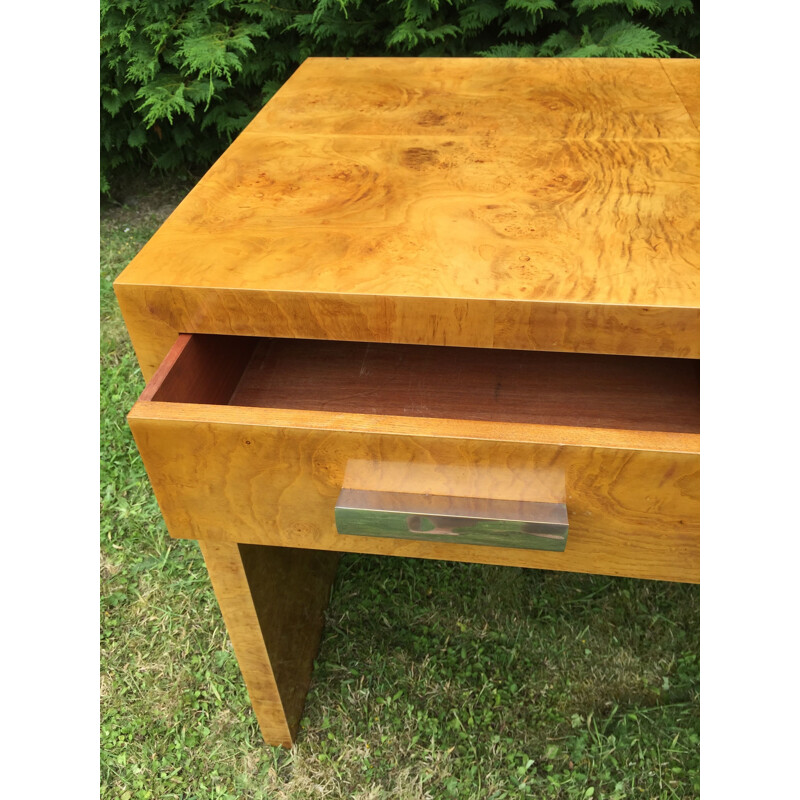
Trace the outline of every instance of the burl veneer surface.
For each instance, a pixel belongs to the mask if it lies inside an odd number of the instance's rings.
[[[699,358],[699,63],[695,61],[635,59],[382,59],[308,59],[222,156],[118,279],[116,291],[145,375],[150,376],[180,331]]]

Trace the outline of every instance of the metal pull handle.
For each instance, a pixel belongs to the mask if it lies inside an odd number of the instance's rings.
[[[354,489],[341,489],[335,508],[336,527],[339,534],[371,536],[491,546],[557,551],[565,551],[568,531],[567,506],[563,503],[502,500]]]

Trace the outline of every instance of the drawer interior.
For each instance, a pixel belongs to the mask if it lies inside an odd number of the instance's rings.
[[[529,423],[534,424],[690,433],[699,433],[699,360],[412,345],[293,339],[275,339],[195,334],[181,336],[145,391],[141,400],[310,410],[326,412]]]

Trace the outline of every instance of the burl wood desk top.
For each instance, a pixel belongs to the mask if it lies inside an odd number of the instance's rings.
[[[179,332],[374,341],[699,358],[699,62],[692,60],[592,59],[311,59],[305,62],[216,163],[117,280],[116,291],[146,378],[151,376]]]

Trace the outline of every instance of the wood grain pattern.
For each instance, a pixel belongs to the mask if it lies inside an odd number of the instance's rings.
[[[531,423],[549,425],[672,431],[699,434],[699,362],[683,360],[409,345],[371,344],[349,342],[275,339],[260,341],[228,400],[231,405],[370,414]],[[191,390],[174,399],[195,402]]]
[[[190,401],[195,403],[224,404],[228,402],[252,356],[258,340],[231,336],[193,336],[189,334],[180,334],[167,356],[141,395],[141,399],[168,402]]]
[[[242,561],[239,544],[221,541],[206,542],[200,541],[200,545],[214,590],[263,736],[268,743],[291,747],[292,739],[275,677]]]
[[[201,188],[188,196],[163,229],[145,246],[124,278],[137,274],[143,282],[195,288],[412,298],[424,297],[682,307],[697,297],[698,196],[698,143],[572,140],[528,143],[496,138],[481,145],[468,138],[446,144],[415,137],[301,137],[300,141],[276,136],[244,134],[204,177]]]
[[[495,303],[431,298],[417,298],[399,302],[385,296],[377,306],[374,298],[285,292],[268,298],[262,293],[219,289],[211,295],[167,287],[149,287],[135,296],[117,293],[144,377],[149,381],[181,331],[216,335],[224,327],[229,334],[244,336],[364,341],[531,350],[564,351],[563,342],[573,342],[578,352],[694,358],[699,355],[697,332],[700,317],[696,309],[538,303],[531,309],[513,301]],[[149,313],[158,314],[162,322],[154,326],[148,323]]]
[[[338,553],[245,545],[215,541],[201,541],[200,546],[265,742],[290,748],[297,732],[323,625],[323,616],[339,557]]]
[[[361,552],[695,582],[699,580],[699,439],[697,423],[697,364],[665,362],[656,357],[699,359],[699,63],[687,61],[635,59],[308,59],[232,145],[116,281],[115,291],[148,386],[128,418],[171,535],[198,539],[266,742],[290,746],[297,730],[338,552]],[[334,503],[343,487],[528,502],[566,502],[571,530],[564,553],[337,534]],[[282,356],[253,340],[235,337],[342,340],[334,345],[282,344]],[[431,347],[394,349],[347,342],[449,346],[445,363]],[[580,353],[649,356],[645,359],[609,360]],[[493,349],[476,355],[453,347]]]
[[[178,537],[477,562],[690,582],[699,581],[699,436],[690,434],[613,431],[518,424],[379,417],[366,415],[146,402],[137,404],[128,419],[170,533]],[[555,553],[343,536],[335,531],[334,508],[349,460],[359,459],[414,468],[421,464],[493,472],[495,493],[515,484],[531,468],[564,471],[571,534],[565,553]],[[446,470],[431,493],[451,494]],[[641,449],[644,442],[664,449]]]
[[[699,133],[700,121],[700,70],[699,61],[687,59],[667,59],[660,62],[662,67],[676,92],[683,103],[686,110]]]
[[[295,135],[325,133],[384,136],[437,135],[448,137],[491,137],[497,134],[528,139],[602,138],[651,139],[697,139],[697,132],[683,107],[677,105],[670,79],[678,64],[685,67],[685,72],[698,71],[699,61],[692,59],[570,59],[384,58],[334,59],[308,58],[247,128],[248,134],[279,130]]]
[[[213,167],[117,280],[115,288],[145,374],[150,376],[178,331],[396,342],[697,358],[699,354],[699,141],[689,112],[694,65],[673,68],[650,60],[552,59],[309,59]]]
[[[395,436],[416,435],[456,438],[464,435],[465,430],[477,437],[507,442],[548,443],[566,445],[687,453],[699,453],[699,435],[669,432],[558,426],[523,423],[471,421],[400,416],[379,416],[339,412],[331,413],[289,409],[244,408],[233,406],[212,406],[193,404],[152,402],[135,404],[128,417],[129,422],[143,414],[148,419],[173,420],[191,423],[207,421],[209,412],[220,422],[238,424],[245,421],[258,425],[279,426],[325,431],[337,431],[343,428],[358,432],[369,432],[376,429]]]

